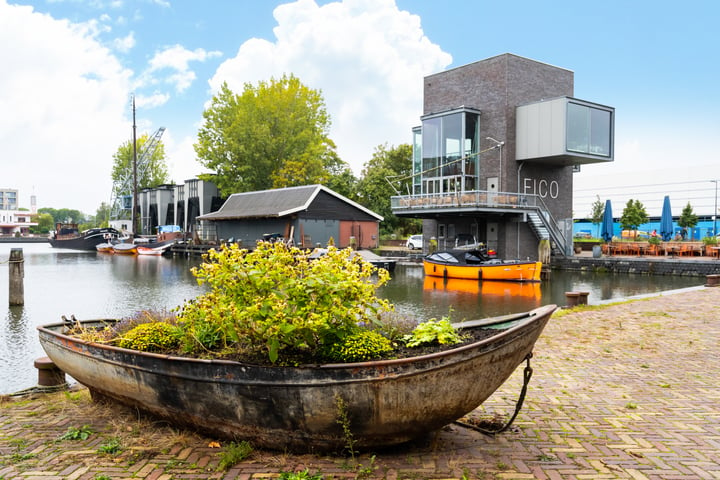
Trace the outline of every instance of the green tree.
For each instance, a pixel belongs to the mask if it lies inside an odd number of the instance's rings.
[[[324,185],[338,193],[352,200],[357,201],[358,197],[357,188],[358,190],[358,181],[349,165],[338,158],[336,162],[328,165],[329,178]]]
[[[600,237],[600,225],[603,219],[605,207],[605,204],[601,201],[599,196],[596,196],[596,199],[591,206],[591,210],[590,217],[592,224],[597,226],[597,233],[596,237]]]
[[[633,237],[637,237],[637,230],[640,225],[648,222],[649,220],[645,207],[639,200],[629,199],[623,211],[620,220],[622,230],[630,230],[634,232]]]
[[[132,194],[133,164],[134,157],[132,140],[128,140],[119,146],[113,157],[112,179],[116,190],[112,194],[120,195]],[[144,169],[139,165],[137,179],[138,189],[150,188],[169,183],[169,177],[164,147],[160,139],[148,159]],[[136,149],[138,159],[141,155],[146,143],[150,140],[150,136],[146,133],[137,138]]]
[[[48,233],[55,228],[55,223],[54,219],[52,215],[48,213],[39,213],[32,217],[32,221],[38,223],[37,227],[32,227],[30,232],[37,234],[44,234]]]
[[[55,223],[75,223],[80,224],[85,223],[87,219],[85,214],[77,210],[64,208],[58,209],[44,207],[38,209],[38,213],[45,213],[51,215],[53,219],[53,230]]]
[[[695,227],[698,222],[698,217],[694,214],[693,209],[689,201],[685,207],[684,207],[680,216],[678,220],[678,226],[679,226],[685,229],[691,229]]]
[[[94,222],[94,226],[100,228],[109,226],[109,221],[110,217],[111,207],[108,203],[102,202],[96,211]]]
[[[391,211],[391,196],[397,195],[395,189],[402,191],[406,190],[402,182],[408,183],[411,177],[412,159],[412,146],[408,144],[402,144],[396,147],[389,147],[385,144],[377,146],[371,160],[365,164],[358,185],[358,202],[384,217],[381,227],[383,233],[396,233],[403,235],[420,231],[421,220],[416,219],[396,217]],[[392,186],[388,180],[398,179],[402,183]]]
[[[246,83],[242,94],[234,94],[225,83],[212,100],[210,107],[203,112],[204,122],[198,133],[198,141],[194,146],[200,163],[215,173],[203,176],[216,183],[223,195],[241,192],[329,182],[330,176],[329,170],[339,164],[333,141],[328,136],[330,121],[321,93],[304,85],[293,75],[285,76],[278,80],[262,81],[256,86]]]

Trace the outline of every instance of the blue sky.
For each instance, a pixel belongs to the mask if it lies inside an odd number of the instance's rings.
[[[136,94],[138,131],[151,133],[161,126],[168,128],[163,138],[172,180],[179,182],[204,171],[192,151],[205,106],[224,80],[238,93],[245,84],[293,73],[308,86],[322,90],[333,123],[331,133],[341,156],[358,174],[377,145],[409,143],[422,111],[422,76],[508,52],[575,71],[575,97],[616,107],[616,155],[613,164],[586,166],[575,177],[575,216],[586,215],[595,196],[611,199],[618,213],[629,198],[640,198],[652,214],[659,214],[663,195],[670,192],[675,213],[689,200],[697,211],[712,210],[715,185],[708,180],[720,178],[720,161],[715,144],[720,133],[719,39],[720,4],[711,0],[687,2],[681,5],[648,2],[509,1],[502,5],[480,0],[407,0],[281,1],[219,0],[210,2],[158,0],[0,0],[0,146],[0,188],[19,188],[21,205],[28,207],[30,194],[36,194],[39,206],[77,208],[89,214],[110,197],[112,154],[131,136],[130,95]]]

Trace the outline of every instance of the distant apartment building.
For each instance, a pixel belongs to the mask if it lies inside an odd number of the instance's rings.
[[[4,236],[27,235],[30,233],[30,228],[39,225],[31,220],[36,211],[35,196],[31,197],[31,211],[24,211],[19,210],[18,201],[18,190],[14,189],[0,189],[0,235]]]

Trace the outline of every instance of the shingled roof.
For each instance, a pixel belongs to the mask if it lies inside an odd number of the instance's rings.
[[[212,221],[254,218],[262,218],[283,217],[307,209],[319,193],[323,191],[374,217],[381,222],[383,217],[322,185],[303,186],[232,194],[218,211],[197,217],[200,220],[208,220]]]

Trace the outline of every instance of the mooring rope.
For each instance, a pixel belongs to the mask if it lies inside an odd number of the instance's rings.
[[[532,376],[533,370],[530,364],[530,360],[533,356],[532,351],[525,356],[526,366],[523,372],[523,385],[518,399],[516,403],[515,410],[512,416],[507,423],[499,428],[489,429],[458,420],[453,423],[464,427],[469,428],[488,435],[495,435],[504,432],[511,426],[522,407],[526,395],[529,382]]]

